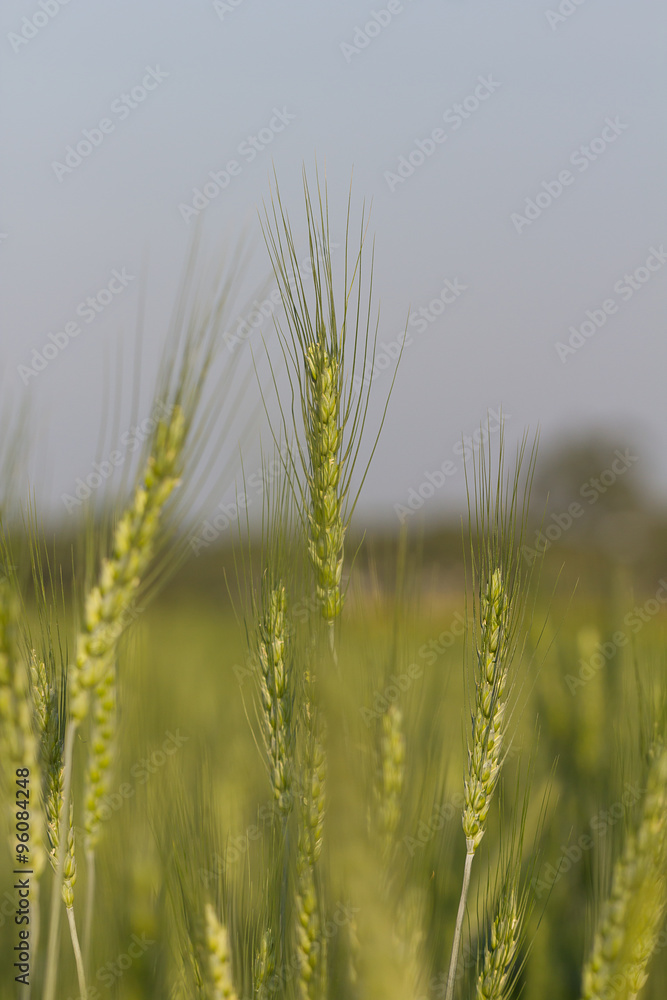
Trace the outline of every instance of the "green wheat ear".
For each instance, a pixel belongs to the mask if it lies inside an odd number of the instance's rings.
[[[316,595],[326,621],[331,622],[340,614],[342,606],[341,584],[344,543],[346,528],[341,515],[343,499],[338,490],[341,471],[340,455],[342,436],[340,425],[340,375],[339,360],[327,351],[325,343],[321,341],[309,346],[306,361],[308,372],[307,439],[311,460],[308,481],[310,496],[308,549],[316,580]]]
[[[520,634],[526,610],[531,571],[525,571],[520,561],[521,544],[525,528],[536,455],[536,443],[525,466],[526,440],[519,448],[513,473],[505,473],[503,432],[501,427],[497,472],[493,474],[490,443],[488,456],[482,450],[473,468],[474,495],[470,513],[469,528],[473,584],[474,658],[475,693],[464,783],[464,804],[462,822],[466,843],[464,871],[447,982],[446,1000],[452,1000],[473,859],[485,832],[489,810],[499,780],[507,734],[507,703],[513,681],[512,666],[519,653]]]
[[[269,469],[274,465],[263,462],[264,481],[272,483],[263,495],[262,528],[259,543],[259,561],[253,553],[254,543],[249,529],[240,549],[240,559],[236,560],[236,572],[241,598],[244,604],[243,617],[257,688],[255,707],[263,756],[277,809],[284,823],[291,812],[295,796],[297,697],[296,659],[294,649],[295,628],[290,612],[295,585],[296,568],[294,562],[293,497],[281,467],[278,481],[269,480]],[[261,574],[257,580],[257,562]]]
[[[281,815],[286,817],[291,809],[292,795],[293,752],[292,725],[292,693],[290,684],[289,667],[291,654],[288,648],[287,598],[284,585],[280,583],[265,597],[266,608],[258,626],[257,648],[260,667],[260,692],[262,712],[262,731],[274,797]]]
[[[371,329],[372,258],[366,292],[364,245],[367,226],[362,212],[358,249],[349,257],[350,200],[348,203],[341,293],[335,286],[326,184],[323,192],[317,179],[317,203],[313,204],[304,170],[305,208],[313,288],[305,288],[292,230],[277,189],[263,221],[263,229],[286,314],[287,332],[276,322],[292,391],[291,417],[299,426],[289,427],[285,408],[281,407],[282,437],[290,440],[292,428],[296,431],[296,454],[289,455],[285,462],[297,499],[307,537],[308,551],[314,574],[316,598],[323,618],[332,628],[343,607],[342,573],[346,532],[381,431],[393,382],[389,386],[383,415],[356,493],[352,489],[352,477],[359,454],[369,402],[370,382],[363,374],[374,361],[378,327]],[[295,410],[301,408],[301,421],[296,421]]]
[[[500,771],[506,707],[507,683],[509,667],[507,625],[508,612],[506,595],[500,569],[495,569],[486,591],[482,593],[481,606],[480,640],[477,652],[478,660],[478,674],[476,682],[476,695],[468,773],[465,780],[464,796],[463,827],[468,853],[474,853],[483,838],[489,809]]]

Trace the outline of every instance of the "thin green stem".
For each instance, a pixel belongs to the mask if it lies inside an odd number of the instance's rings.
[[[79,990],[80,996],[79,1000],[87,1000],[87,991],[83,961],[82,955],[77,932],[73,907],[68,906],[66,908],[70,932],[76,965]]]
[[[69,814],[69,801],[70,797],[74,740],[77,724],[76,720],[70,718],[66,731],[63,755],[63,794],[60,806],[57,862],[51,902],[47,960],[43,1000],[55,1000],[55,995],[57,979],[60,920],[64,864],[67,847],[67,837],[62,835],[65,819]]]
[[[453,997],[463,924],[470,882],[472,863],[475,853],[467,853],[464,870],[462,889],[459,904],[450,962],[445,1000],[452,1000]]]

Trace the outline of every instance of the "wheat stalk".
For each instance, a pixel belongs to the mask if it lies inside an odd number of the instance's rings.
[[[405,776],[405,736],[403,730],[403,714],[396,704],[392,704],[382,717],[381,726],[378,783],[375,791],[382,853],[385,861],[389,860],[401,812],[401,800]]]
[[[468,768],[464,784],[464,804],[462,821],[466,842],[466,852],[462,890],[459,904],[448,979],[447,1000],[452,998],[462,929],[474,855],[484,835],[487,816],[499,775],[506,704],[505,700],[508,670],[506,627],[507,617],[506,595],[504,591],[501,571],[496,569],[481,596],[480,605],[480,640],[477,651],[476,697],[472,728],[472,744],[468,752]]]
[[[513,475],[505,478],[503,436],[501,427],[497,476],[495,484],[491,475],[490,443],[488,459],[481,451],[474,473],[475,527],[478,539],[473,540],[473,518],[471,513],[470,529],[474,577],[480,591],[474,609],[476,643],[475,656],[475,696],[464,786],[463,829],[466,840],[466,850],[462,887],[457,915],[447,982],[446,1000],[452,1000],[463,925],[474,856],[485,832],[489,809],[499,779],[507,724],[508,681],[517,646],[517,635],[524,613],[528,580],[521,571],[518,556],[525,526],[536,453],[533,446],[522,490],[521,474],[526,442],[519,449]]]
[[[305,208],[312,268],[312,304],[304,285],[291,227],[277,189],[270,216],[266,210],[263,228],[290,330],[287,336],[276,319],[293,395],[299,399],[302,421],[302,434],[297,433],[297,449],[305,486],[300,478],[296,460],[290,453],[285,463],[304,518],[309,555],[315,578],[315,594],[323,619],[328,623],[331,647],[335,659],[333,628],[343,606],[342,573],[347,528],[379,437],[394,379],[390,386],[382,420],[357,492],[352,494],[351,479],[359,453],[368,406],[370,386],[357,372],[374,360],[377,331],[371,335],[370,310],[372,279],[369,283],[368,304],[362,305],[362,261],[366,227],[362,213],[359,249],[348,265],[350,206],[348,202],[342,302],[335,288],[332,265],[327,195],[320,190],[318,177],[318,207],[313,206],[304,170]],[[289,437],[286,415],[281,405],[281,416],[285,439]]]

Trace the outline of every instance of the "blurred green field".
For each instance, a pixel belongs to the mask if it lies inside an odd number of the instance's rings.
[[[332,914],[329,945],[334,971],[337,948],[347,948],[352,914],[358,936],[361,996],[414,997],[412,979],[417,969],[422,997],[443,998],[465,848],[460,816],[468,696],[464,682],[465,579],[455,539],[411,548],[407,588],[397,604],[394,592],[395,546],[373,538],[365,543],[340,627],[338,672],[328,662],[318,674],[318,689],[327,721],[328,786],[323,855]],[[214,837],[191,842],[190,868],[231,918],[239,996],[250,996],[250,968],[240,966],[247,941],[257,942],[263,867],[270,851],[275,809],[262,758],[254,738],[257,691],[243,628],[231,605],[224,573],[231,563],[224,551],[192,562],[138,615],[120,658],[118,755],[107,797],[100,850],[90,997],[155,998],[169,996],[170,892],[164,873],[184,804],[195,821],[203,799],[210,805]],[[667,618],[650,562],[637,574],[590,552],[574,560],[555,547],[545,559],[512,703],[512,743],[504,769],[502,800],[495,800],[473,878],[458,995],[470,995],[479,941],[476,914],[484,906],[489,876],[498,862],[499,814],[509,815],[519,784],[533,772],[526,826],[527,854],[538,836],[542,811],[547,814],[535,850],[531,880],[532,913],[522,955],[526,960],[519,979],[525,999],[579,997],[581,965],[590,947],[596,900],[602,899],[628,817],[641,800],[636,667],[646,682],[663,677]],[[378,720],[392,701],[404,712],[407,747],[406,778],[389,894],[383,891],[382,861],[368,832]],[[14,996],[12,961],[15,897],[5,854],[0,885],[0,996]],[[645,998],[662,998],[667,966],[667,949],[657,946]],[[63,929],[60,1000],[78,997],[75,970]],[[333,976],[330,997],[350,996],[350,987]],[[83,897],[86,876],[83,864],[75,892]],[[400,930],[408,914],[412,937]],[[448,562],[434,558],[441,545]]]

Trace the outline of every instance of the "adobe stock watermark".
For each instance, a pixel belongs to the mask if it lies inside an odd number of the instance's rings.
[[[223,339],[229,352],[233,353],[240,344],[246,343],[253,333],[261,329],[264,325],[267,319],[272,318],[275,312],[282,304],[282,297],[279,287],[275,286],[267,297],[261,301],[255,299],[252,304],[254,308],[245,316],[238,315],[235,321],[237,327],[232,331],[228,330],[223,333]],[[307,279],[313,275],[315,267],[313,256],[307,255],[297,262],[297,270],[301,279]],[[296,289],[296,280],[293,274],[289,274],[288,278],[291,288]],[[328,248],[333,251],[339,248],[341,244],[331,241]],[[322,249],[318,248],[318,257],[322,261]]]
[[[426,846],[445,825],[455,817],[460,818],[465,802],[463,793],[455,792],[449,801],[443,804],[435,804],[428,821],[420,821],[415,836],[403,836],[402,844],[410,857],[414,857],[416,851]]]
[[[143,77],[131,90],[120,94],[111,104],[110,111],[111,117],[106,116],[100,119],[95,127],[82,129],[80,139],[73,145],[67,145],[62,162],[57,160],[52,161],[51,166],[59,182],[79,167],[94,151],[102,145],[107,136],[115,132],[118,123],[126,120],[169,76],[168,72],[161,70],[159,66],[147,66]]]
[[[273,798],[258,808],[258,823],[250,824],[243,833],[229,838],[223,855],[215,853],[211,859],[209,867],[199,869],[199,876],[203,885],[208,888],[226,875],[231,868],[248,853],[251,844],[259,841],[263,837],[266,824],[279,819],[282,815],[278,802]]]
[[[238,144],[236,152],[239,159],[232,158],[218,171],[209,171],[208,178],[200,188],[193,188],[191,203],[183,202],[179,203],[178,210],[184,222],[189,225],[193,218],[197,218],[204,209],[224,191],[229,188],[234,178],[240,176],[245,166],[250,164],[273,143],[277,136],[283,132],[295,121],[297,116],[290,112],[284,104],[281,108],[274,106],[272,115],[267,124],[258,130],[256,134],[249,135]]]
[[[104,989],[104,993],[92,983],[88,984],[86,995],[87,1000],[99,1000],[108,995],[107,991],[117,985],[119,981],[137,960],[141,958],[156,942],[144,934],[139,935],[133,932],[127,949],[108,962],[103,965],[97,970],[95,978]],[[83,996],[79,995],[75,998],[69,997],[68,1000],[84,1000]]]
[[[446,458],[439,467],[432,471],[425,472],[423,481],[417,486],[409,489],[405,504],[395,503],[393,508],[401,525],[411,516],[423,507],[425,503],[435,495],[436,491],[445,486],[447,480],[455,476],[461,467],[454,459],[461,458],[465,461],[470,460],[479,448],[488,441],[490,434],[497,433],[505,422],[511,418],[510,414],[501,414],[500,408],[497,412],[490,409],[487,416],[487,423],[474,431],[472,435],[466,435],[452,447],[453,458]]]
[[[169,758],[175,755],[184,744],[190,740],[190,736],[183,733],[179,727],[175,732],[169,730],[165,732],[165,737],[159,747],[153,749],[148,756],[141,758],[132,765],[129,772],[134,781],[121,783],[117,790],[102,796],[99,802],[99,817],[101,822],[106,822],[116,812],[121,808],[124,802],[135,796],[137,786],[142,786],[167,763]]]
[[[465,800],[463,793],[459,792],[454,792],[446,803],[435,803],[427,821],[420,821],[415,836],[404,836],[402,840],[403,845],[408,854],[412,857],[434,839],[437,833],[454,818],[461,821]],[[504,755],[507,760],[521,755],[521,748],[511,743]]]
[[[570,335],[566,343],[559,341],[554,345],[557,355],[563,364],[589,341],[606,323],[608,318],[619,311],[619,302],[610,296],[597,308],[585,312],[586,319],[578,326],[570,325],[568,329]],[[636,293],[646,286],[656,272],[660,271],[667,261],[667,254],[662,243],[657,247],[651,246],[643,263],[631,272],[627,272],[613,284],[613,290],[623,303],[630,301]]]
[[[257,822],[250,824],[243,833],[230,837],[226,843],[223,856],[216,851],[206,867],[200,867],[198,874],[203,885],[208,888],[226,875],[248,852],[251,844],[259,841],[264,835],[266,828],[283,817],[280,804],[274,795],[257,809]],[[288,771],[289,779],[289,790],[283,795],[283,805],[289,810],[301,801],[307,790],[302,782],[298,771],[291,764]]]
[[[629,631],[619,630],[613,633],[610,640],[598,643],[597,648],[587,660],[580,660],[577,675],[566,674],[564,680],[572,696],[589,682],[615,655],[619,649],[625,647],[630,641],[631,635],[639,633],[667,604],[667,580],[661,579],[654,597],[650,598],[641,606],[637,605],[625,615],[623,623]]]
[[[351,42],[341,42],[339,47],[347,64],[351,63],[352,59],[366,50],[376,38],[392,24],[397,16],[404,12],[405,7],[401,0],[389,0],[385,7],[372,10],[368,21],[363,24],[355,26]],[[415,0],[407,0],[409,4]]]
[[[412,149],[405,155],[399,155],[395,170],[384,170],[383,176],[392,194],[399,185],[403,184],[432,156],[440,146],[446,142],[451,134],[457,132],[502,85],[490,74],[486,76],[479,76],[477,85],[461,102],[453,105],[445,110],[442,115],[442,120],[450,127],[448,131],[440,127],[434,128],[426,138],[415,139]]]
[[[587,0],[561,0],[556,10],[551,9],[545,10],[545,17],[553,32],[557,29],[559,25],[566,22]]]
[[[26,387],[31,379],[46,369],[49,363],[68,347],[71,342],[83,332],[83,325],[77,320],[70,320],[54,333],[50,332],[46,335],[47,341],[40,349],[32,347],[30,363],[17,365],[17,373]],[[116,269],[112,270],[110,279],[105,286],[92,295],[81,301],[74,310],[75,314],[84,324],[89,325],[135,280],[135,276],[128,273],[124,266],[120,271]]]
[[[522,544],[521,556],[531,566],[539,556],[543,554],[571,528],[576,520],[580,519],[585,514],[587,507],[574,500],[565,511],[550,514],[547,525],[536,531],[533,545]],[[580,487],[579,494],[586,501],[588,507],[595,505],[599,500],[638,460],[639,456],[632,453],[629,447],[622,452],[619,448],[614,453],[614,458],[609,467],[587,481]]]
[[[541,188],[533,198],[526,198],[522,213],[511,213],[510,219],[517,233],[520,234],[542,216],[544,212],[560,199],[567,189],[574,184],[578,176],[586,172],[592,164],[597,161],[629,126],[618,117],[606,118],[600,135],[594,138],[586,145],[581,145],[570,153],[568,163],[577,170],[576,174],[568,169],[561,170],[555,179],[542,181]]]
[[[19,30],[7,33],[7,38],[13,50],[17,54],[35,38],[40,32],[45,27],[58,15],[62,7],[67,5],[71,0],[38,0],[37,9],[29,16],[23,16]]]
[[[215,515],[200,522],[196,531],[189,539],[190,547],[194,555],[198,555],[202,548],[207,548],[214,542],[252,506],[255,499],[263,495],[266,487],[271,485],[279,476],[289,453],[289,446],[284,446],[282,452],[247,477],[244,482],[245,490],[234,494],[234,498],[221,501],[217,506]]]
[[[219,19],[224,22],[224,17],[232,13],[246,1],[244,0],[212,0],[212,5]]]
[[[81,506],[100,486],[112,476],[115,470],[124,464],[129,454],[134,454],[149,438],[156,428],[161,419],[167,419],[174,408],[158,401],[151,414],[135,426],[132,426],[121,435],[120,442],[121,447],[112,451],[104,461],[93,463],[92,471],[83,478],[79,476],[75,481],[74,494],[65,493],[61,494],[61,500],[69,515]]]
[[[537,898],[541,899],[544,893],[548,891],[583,858],[583,856],[594,848],[596,842],[593,833],[599,839],[603,838],[618,822],[624,820],[626,809],[640,800],[643,791],[636,786],[625,783],[625,790],[620,800],[607,809],[600,810],[589,822],[590,833],[582,833],[574,844],[561,846],[561,855],[555,865],[549,864],[544,865],[540,873],[531,879],[531,886]]]
[[[414,344],[413,332],[421,334],[432,324],[470,288],[457,277],[443,279],[443,284],[438,295],[409,315],[406,328],[394,339],[387,342],[382,341],[377,345],[374,358],[366,364],[363,373],[353,377],[352,390],[359,393],[363,387],[367,387],[384,371],[397,361],[403,350]]]
[[[374,720],[379,720],[398,699],[402,693],[406,693],[415,681],[423,676],[424,669],[421,663],[411,662],[401,674],[392,674],[384,689],[373,693],[371,707],[363,706],[358,709],[366,726],[370,727]],[[456,612],[449,627],[420,647],[417,655],[428,666],[434,665],[440,656],[453,646],[457,639],[465,635],[466,621],[461,612]]]
[[[256,652],[251,652],[246,655],[243,664],[236,663],[231,668],[240,687],[250,678],[260,679],[260,670],[261,666]],[[307,622],[310,615],[321,613],[321,605],[316,596],[312,595],[304,598],[290,607],[290,616],[294,621],[303,623]]]

